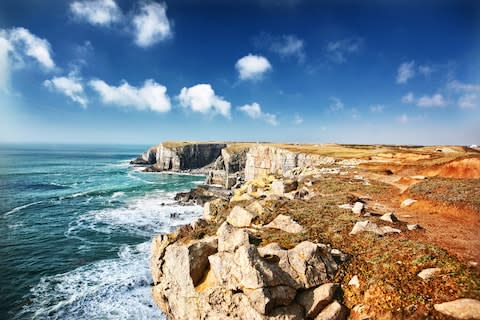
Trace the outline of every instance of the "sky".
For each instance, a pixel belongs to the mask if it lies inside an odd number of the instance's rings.
[[[152,144],[167,140],[268,141],[310,143],[369,143],[428,145],[433,144],[480,145],[480,1],[457,0],[391,1],[369,0],[360,1],[256,0],[171,0],[159,1],[137,0],[1,0],[0,5],[0,143],[95,143]]]

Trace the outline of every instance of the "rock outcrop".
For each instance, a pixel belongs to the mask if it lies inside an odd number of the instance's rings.
[[[178,240],[175,234],[158,236],[153,240],[151,262],[153,281],[153,297],[169,318],[176,319],[310,319],[318,317],[322,319],[346,319],[345,307],[335,300],[341,296],[340,285],[330,282],[338,267],[333,257],[329,246],[304,241],[287,250],[274,243],[258,247],[255,241],[255,229],[248,228],[255,214],[237,206],[230,213],[227,220],[218,228],[216,235],[197,240]],[[205,209],[208,216],[212,218],[209,204]]]

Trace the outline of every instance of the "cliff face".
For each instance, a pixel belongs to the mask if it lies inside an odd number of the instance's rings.
[[[198,169],[208,165],[215,161],[220,155],[222,149],[226,147],[226,144],[218,143],[180,143],[176,144],[172,143],[163,143],[152,147],[151,147],[136,160],[131,162],[138,164],[143,164],[154,165],[148,170],[155,171],[182,171],[192,169]]]
[[[246,155],[245,172],[245,180],[251,180],[266,174],[271,174],[284,175],[287,171],[297,167],[303,167],[329,165],[335,163],[335,159],[332,157],[294,152],[284,149],[272,146],[264,145],[257,145],[259,146],[252,147]]]

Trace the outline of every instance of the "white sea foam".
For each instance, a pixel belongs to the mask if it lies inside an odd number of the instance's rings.
[[[150,241],[134,246],[122,246],[118,253],[118,258],[98,261],[78,268],[63,274],[42,278],[37,286],[31,289],[32,303],[23,310],[19,317],[27,316],[36,319],[158,319],[162,319],[160,311],[153,301],[150,294],[150,286],[151,278],[148,266],[148,261],[150,246]]]
[[[23,205],[16,207],[9,211],[4,213],[3,216],[7,216],[22,210],[23,209],[42,203],[42,201],[38,201],[34,202]]]
[[[108,234],[119,231],[149,237],[154,234],[164,232],[168,232],[178,225],[186,224],[201,216],[203,211],[202,207],[198,206],[182,206],[177,204],[173,199],[175,193],[171,192],[154,191],[143,196],[132,198],[126,201],[122,207],[91,211],[81,216],[70,224],[69,228],[66,234],[67,237],[78,238],[79,233],[86,230]]]
[[[140,181],[147,184],[155,184],[155,182],[149,181],[141,178],[136,175],[132,172],[128,172],[127,176],[132,179]]]
[[[111,197],[113,199],[119,198],[125,195],[125,192],[120,191],[118,192],[114,192]]]

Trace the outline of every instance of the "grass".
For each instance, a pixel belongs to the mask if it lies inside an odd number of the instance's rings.
[[[467,208],[480,214],[480,179],[462,179],[448,178],[434,177],[425,180],[412,186],[408,189],[408,193],[414,198],[437,202],[461,208]]]

